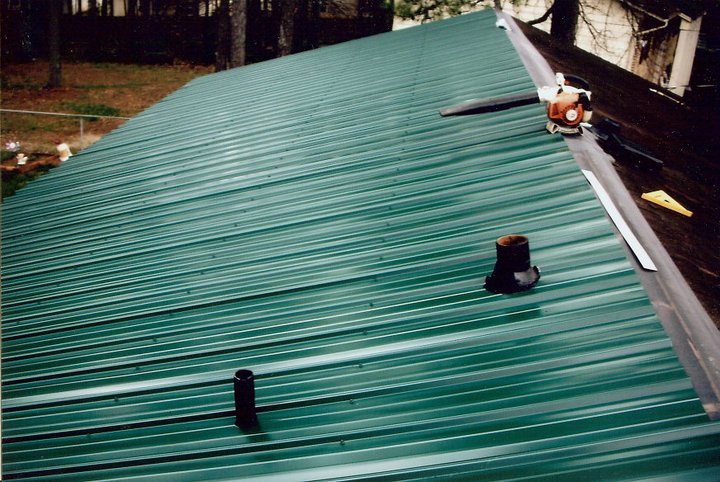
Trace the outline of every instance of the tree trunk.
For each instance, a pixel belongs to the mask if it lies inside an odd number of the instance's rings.
[[[247,0],[233,0],[232,7],[232,11],[230,19],[231,32],[230,36],[231,40],[230,53],[230,68],[242,66],[246,64],[246,48],[247,12]]]
[[[150,16],[151,14],[151,0],[139,0],[140,2],[140,14],[143,16]]]
[[[61,73],[60,46],[60,23],[62,7],[62,0],[49,0],[49,28],[48,32],[49,46],[49,79],[47,85],[48,89],[58,87],[62,84]]]
[[[281,13],[280,28],[278,42],[278,56],[282,57],[293,53],[294,24],[297,5],[296,4],[296,0],[281,0]]]
[[[137,0],[128,0],[127,5],[127,11],[126,15],[130,17],[135,17],[137,12]]]
[[[217,17],[217,45],[215,55],[215,71],[227,70],[230,62],[230,33],[229,4],[229,0],[220,0],[220,3],[215,13]]]
[[[388,7],[387,9],[386,16],[385,31],[387,32],[392,31],[394,22],[395,0],[389,0],[387,3]],[[497,0],[495,1],[501,1]]]
[[[579,0],[555,0],[552,7],[552,11],[551,36],[559,40],[567,45],[574,45],[579,15]]]
[[[308,49],[308,32],[309,10],[309,0],[296,0],[296,14],[294,19],[293,36],[293,52],[300,52]]]
[[[246,63],[251,63],[263,57],[260,45],[264,44],[263,40],[264,33],[261,28],[262,24],[261,0],[247,0],[247,14],[245,50],[246,54]]]
[[[319,23],[320,19],[320,0],[309,0],[309,8],[306,26],[307,48],[312,49],[317,49],[320,45],[320,40],[319,35],[320,27]]]

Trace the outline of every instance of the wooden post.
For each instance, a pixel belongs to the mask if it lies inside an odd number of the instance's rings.
[[[683,96],[691,78],[692,70],[699,37],[702,20],[702,16],[693,20],[681,17],[680,31],[675,52],[672,68],[670,76],[668,89],[679,96]]]

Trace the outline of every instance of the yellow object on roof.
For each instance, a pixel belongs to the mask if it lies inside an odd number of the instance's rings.
[[[647,193],[643,193],[641,198],[669,209],[689,217],[693,216],[693,212],[687,209],[670,196],[664,190],[660,190]]]

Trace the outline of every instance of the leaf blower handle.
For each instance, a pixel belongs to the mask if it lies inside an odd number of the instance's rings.
[[[564,74],[565,81],[587,91],[590,91],[590,87],[588,82],[583,78],[576,75],[570,74]]]

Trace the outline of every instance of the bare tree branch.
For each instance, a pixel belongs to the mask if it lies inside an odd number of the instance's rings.
[[[541,23],[545,21],[552,15],[555,5],[555,3],[553,3],[549,9],[540,17],[536,19],[526,22],[528,26],[529,25],[535,25]]]
[[[599,30],[591,21],[588,16],[586,12],[584,3],[580,2],[580,7],[579,12],[580,18],[583,22],[587,28],[590,35],[592,37],[593,43],[606,51],[610,52],[609,51],[604,33]]]

